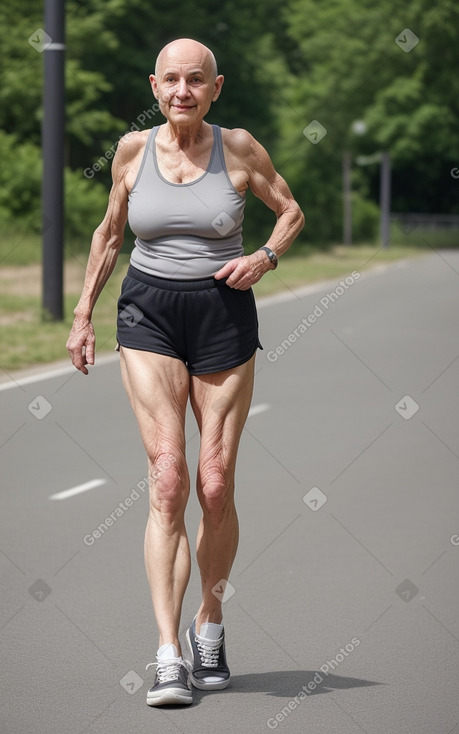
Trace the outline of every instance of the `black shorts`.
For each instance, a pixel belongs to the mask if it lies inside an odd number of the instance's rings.
[[[121,295],[118,301],[117,341],[123,347],[153,352],[177,358],[185,363],[190,373],[194,375],[218,372],[235,367],[249,360],[257,349],[262,348],[258,336],[258,320],[254,296],[251,289],[245,291],[233,289],[226,285],[225,280],[210,278],[192,281],[177,281],[155,277],[130,266],[122,285]]]

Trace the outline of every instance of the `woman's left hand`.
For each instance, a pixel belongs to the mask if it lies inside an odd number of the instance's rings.
[[[214,276],[217,279],[227,278],[226,285],[232,288],[242,290],[247,290],[260,280],[263,275],[269,270],[273,269],[269,260],[264,251],[258,251],[252,254],[233,259],[227,262]]]

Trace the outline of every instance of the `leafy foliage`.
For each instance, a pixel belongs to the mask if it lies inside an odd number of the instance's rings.
[[[305,239],[316,242],[340,241],[342,212],[341,165],[343,152],[351,151],[354,156],[388,150],[392,158],[393,211],[459,212],[458,182],[449,172],[459,166],[459,78],[456,72],[459,60],[458,28],[459,8],[454,0],[433,4],[423,0],[410,0],[402,6],[394,0],[286,0],[282,5],[272,0],[182,0],[178,6],[166,0],[66,0],[66,144],[67,230],[90,238],[92,225],[102,218],[110,181],[108,164],[89,182],[82,174],[132,126],[161,124],[161,115],[141,119],[153,102],[148,79],[159,49],[172,38],[189,35],[212,47],[225,78],[223,94],[209,112],[209,121],[228,127],[247,127],[268,150],[306,212]],[[0,12],[0,39],[3,51],[0,61],[0,151],[4,163],[0,172],[0,221],[10,223],[19,218],[24,229],[40,217],[40,131],[42,115],[43,56],[26,40],[43,25],[43,4],[32,0],[4,0]],[[357,239],[372,238],[377,230],[379,179],[378,165],[353,170],[354,232]],[[273,218],[255,198],[249,195],[244,233],[249,248],[261,245],[272,227]],[[302,131],[315,119],[326,128],[326,136],[315,145]],[[408,28],[420,41],[409,50],[394,41]],[[366,134],[358,136],[353,131],[354,120],[365,120]]]

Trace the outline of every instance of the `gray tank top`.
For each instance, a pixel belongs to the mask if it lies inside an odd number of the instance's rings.
[[[158,277],[181,280],[186,280],[211,277],[229,260],[243,255],[242,238],[242,224],[244,215],[245,197],[235,190],[229,178],[225,163],[220,128],[213,124],[213,144],[208,168],[204,174],[191,183],[175,184],[168,181],[160,174],[157,162],[155,139],[159,127],[154,127],[149,134],[141,165],[128,202],[128,219],[130,227],[136,238],[130,261],[135,268]]]

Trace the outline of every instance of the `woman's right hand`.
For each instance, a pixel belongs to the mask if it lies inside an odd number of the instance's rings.
[[[85,375],[89,374],[86,365],[93,365],[95,360],[95,335],[92,322],[80,317],[75,317],[66,345],[71,360],[74,366]]]

